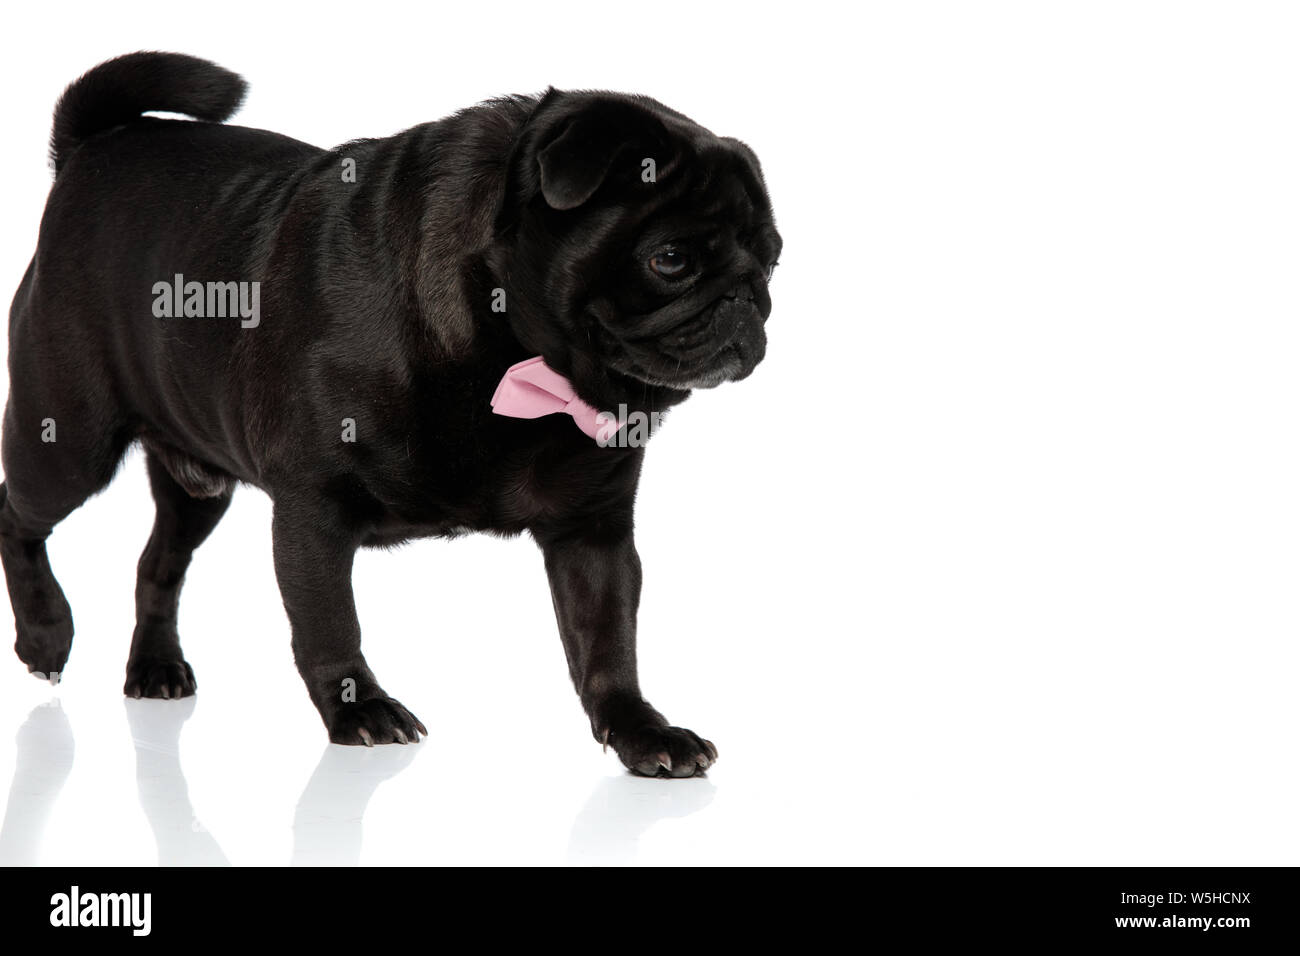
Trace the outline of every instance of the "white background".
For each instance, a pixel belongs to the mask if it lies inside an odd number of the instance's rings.
[[[208,6],[202,19],[182,4],[24,5],[5,13],[0,281],[15,289],[31,254],[49,181],[44,157],[53,102],[65,84],[102,59],[136,49],[174,49],[209,57],[247,76],[252,92],[238,120],[324,145],[396,131],[497,94],[556,86],[624,89],[653,95],[720,133],[745,138],[762,157],[786,247],[774,282],[769,357],[749,381],[698,395],[672,415],[648,454],[637,531],[647,576],[641,618],[642,686],[661,711],[716,741],[722,758],[706,781],[635,780],[593,742],[567,676],[539,555],[529,540],[428,541],[359,558],[355,580],[367,654],[381,681],[433,731],[418,748],[331,748],[293,666],[270,558],[269,501],[247,488],[195,561],[182,604],[182,638],[201,685],[196,703],[124,702],[119,695],[132,628],[134,566],[153,519],[141,459],[133,454],[115,484],[57,528],[49,549],[78,625],[65,683],[55,691],[0,660],[0,783],[16,772],[0,846],[7,862],[150,864],[159,861],[430,863],[1295,864],[1300,843],[1297,746],[1300,339],[1300,36],[1293,7],[1267,3],[525,4],[365,4],[284,11],[268,3]]]

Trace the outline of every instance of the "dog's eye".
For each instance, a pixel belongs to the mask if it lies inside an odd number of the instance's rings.
[[[678,278],[683,276],[690,270],[691,260],[687,255],[679,250],[673,249],[665,249],[654,254],[649,260],[649,268],[658,275],[667,278]]]

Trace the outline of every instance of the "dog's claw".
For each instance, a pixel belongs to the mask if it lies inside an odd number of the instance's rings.
[[[602,744],[602,751],[603,753],[607,752],[610,733],[609,729],[607,728],[603,731],[601,740]]]
[[[703,775],[712,764],[716,751],[710,743],[687,729],[665,725],[659,726],[653,725],[626,731],[620,729],[613,737],[614,749],[622,762],[632,773],[647,777],[680,779]]]
[[[424,728],[407,709],[394,699],[386,697],[373,697],[340,709],[327,720],[330,742],[350,746],[361,745],[372,747],[394,744],[418,743],[421,738],[419,728]]]
[[[426,737],[429,736],[429,733],[424,725],[420,721],[416,720],[415,725],[419,732]]]
[[[178,658],[162,658],[140,655],[128,661],[126,678],[122,692],[127,698],[136,699],[146,698],[172,700],[181,700],[194,693],[197,686],[191,669],[187,663]]]

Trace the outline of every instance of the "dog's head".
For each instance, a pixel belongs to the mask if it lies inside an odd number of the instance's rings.
[[[767,286],[782,245],[756,155],[741,141],[720,137],[650,98],[604,93],[563,93],[552,90],[541,99],[516,143],[498,223],[511,299],[507,310],[515,337],[577,383],[622,382],[679,392],[745,378],[765,355],[765,324],[772,306]]]

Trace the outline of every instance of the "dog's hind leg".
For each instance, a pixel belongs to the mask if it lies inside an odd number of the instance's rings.
[[[71,609],[51,569],[45,543],[54,526],[110,481],[130,439],[102,415],[68,414],[66,408],[44,407],[37,402],[20,403],[12,392],[4,416],[3,447],[4,481],[0,486],[0,555],[15,620],[17,656],[39,677],[57,683],[67,661],[74,635]]]
[[[57,684],[71,648],[73,627],[70,607],[50,567],[45,543],[52,526],[27,520],[12,505],[7,481],[0,485],[0,553],[14,616],[16,634],[15,651],[31,673]]]
[[[188,480],[199,466],[191,464],[182,474],[188,481],[183,487],[171,473],[184,464],[176,457],[151,448],[146,457],[151,487],[156,504],[156,517],[152,533],[139,561],[136,594],[137,620],[127,666],[124,693],[130,697],[179,698],[193,695],[196,684],[191,666],[183,659],[177,627],[178,596],[194,550],[206,539],[229,508],[232,495],[232,482],[213,476],[211,481],[199,482]]]

